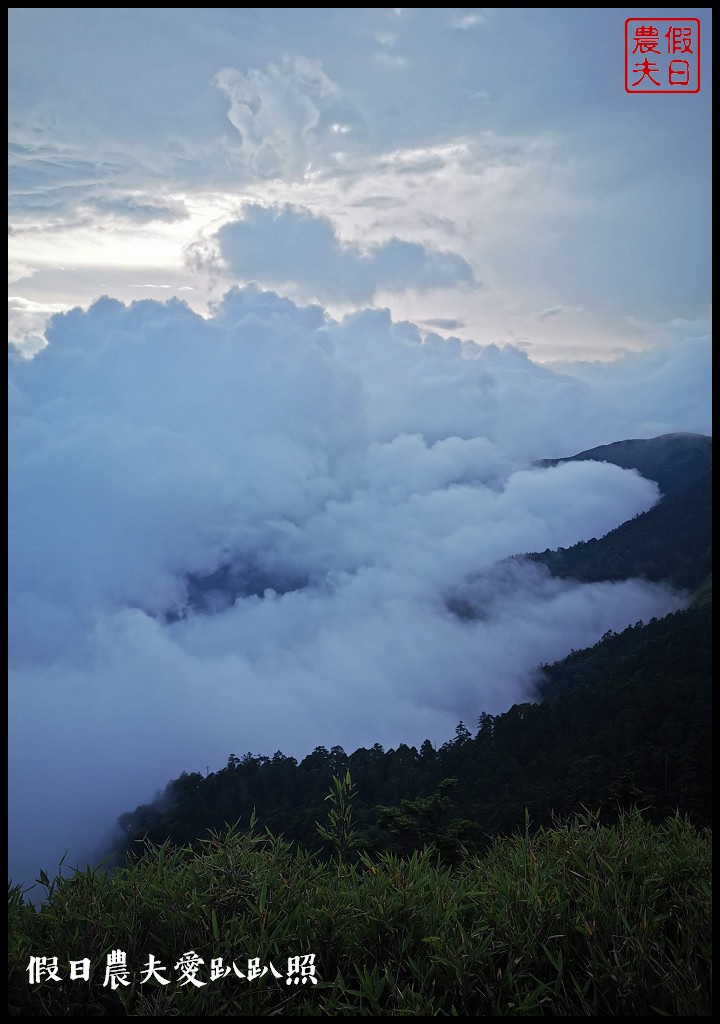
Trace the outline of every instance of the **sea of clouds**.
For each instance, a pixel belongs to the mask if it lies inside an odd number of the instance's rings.
[[[52,872],[66,849],[71,863],[83,858],[119,814],[144,801],[180,771],[217,770],[231,754],[282,752],[300,757],[316,746],[445,742],[460,718],[472,727],[480,711],[497,713],[533,696],[534,669],[636,621],[675,610],[684,597],[640,580],[584,585],[554,580],[526,563],[500,564],[508,556],[598,537],[658,501],[656,484],[612,465],[586,462],[538,470],[532,460],[567,455],[610,441],[680,430],[707,431],[707,412],[692,387],[706,376],[710,340],[696,339],[573,374],[535,364],[522,350],[443,338],[370,309],[335,322],[319,306],[302,306],[252,285],[231,290],[207,318],[178,301],[122,303],[107,298],[50,319],[45,347],[31,359],[10,355],[10,655],[11,875],[27,879],[42,866]],[[450,598],[472,576],[476,619],[454,615]]]

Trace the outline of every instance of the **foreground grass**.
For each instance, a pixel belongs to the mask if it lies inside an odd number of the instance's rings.
[[[500,840],[482,857],[468,856],[458,868],[445,868],[429,850],[403,860],[393,855],[362,857],[353,865],[320,863],[275,837],[235,831],[205,841],[199,850],[153,848],[138,863],[111,876],[90,870],[47,884],[48,898],[38,910],[24,901],[18,888],[10,892],[9,1013],[18,1016],[273,1016],[512,1016],[517,1015],[710,1016],[710,837],[677,818],[655,827],[635,812],[608,828],[589,815],[568,826]],[[211,958],[247,974],[249,958],[276,970],[250,981],[235,974],[210,982]],[[289,958],[313,954],[317,983],[286,984]],[[129,985],[103,986],[107,958],[116,949],[127,954]],[[27,969],[31,957],[57,957],[60,982],[46,979],[31,985]],[[198,988],[173,968],[191,950],[204,960],[196,978],[208,983]],[[171,984],[139,983],[151,954],[163,965]],[[90,981],[69,980],[69,960],[90,959]]]

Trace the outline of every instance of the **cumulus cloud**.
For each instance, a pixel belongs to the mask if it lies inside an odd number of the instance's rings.
[[[41,864],[51,869],[67,848],[77,858],[121,812],[146,799],[173,774],[222,765],[232,752],[277,750],[300,757],[316,745],[445,741],[459,718],[471,721],[482,710],[498,712],[531,694],[534,666],[596,641],[605,631],[678,608],[680,596],[638,581],[584,586],[549,579],[532,566],[497,567],[508,555],[597,537],[657,501],[655,485],[609,464],[571,463],[540,471],[530,462],[616,439],[620,422],[635,436],[632,406],[613,414],[603,387],[537,367],[524,353],[427,335],[376,310],[334,321],[318,306],[303,307],[252,286],[231,291],[206,319],[178,301],[121,303],[108,298],[52,318],[45,348],[31,359],[13,359],[10,370],[10,610],[11,822],[13,875],[27,879]],[[459,593],[478,613],[469,621],[452,609]]]
[[[44,331],[49,316],[56,312],[65,310],[67,306],[61,303],[40,303],[15,295],[10,295],[8,299],[8,339],[13,348],[26,355],[31,355],[45,346]]]
[[[685,336],[681,325],[672,341],[657,345],[643,352],[628,352],[611,361],[580,361],[556,365],[561,369],[605,396],[606,415],[616,422],[626,418],[626,410],[632,409],[632,418],[627,426],[633,421],[640,437],[654,436],[667,431],[668,415],[685,431],[712,434],[712,411],[710,377],[712,362],[712,338],[710,334],[690,334]],[[628,428],[623,435],[628,437]]]
[[[233,274],[243,280],[255,280],[272,287],[295,285],[306,295],[324,301],[369,302],[379,289],[390,292],[413,288],[418,291],[454,286],[469,287],[476,285],[472,268],[461,256],[395,238],[363,249],[359,245],[341,241],[329,219],[292,206],[268,207],[248,203],[243,209],[242,219],[224,225],[217,233],[217,240],[222,257]]]

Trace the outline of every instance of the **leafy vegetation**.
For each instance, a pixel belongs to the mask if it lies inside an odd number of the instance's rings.
[[[482,857],[467,853],[454,869],[442,863],[431,846],[407,856],[362,853],[356,863],[319,861],[266,832],[233,830],[207,839],[196,848],[151,847],[137,862],[111,875],[90,870],[47,884],[47,899],[38,910],[25,903],[18,889],[10,897],[10,1014],[34,1016],[193,1016],[310,1015],[321,1016],[710,1015],[710,838],[677,816],[656,827],[635,810],[608,827],[588,813],[568,824],[496,840]],[[244,981],[235,974],[210,982],[210,960],[220,958],[247,974],[249,958],[279,973]],[[62,981],[27,982],[30,956],[56,956]],[[317,984],[287,985],[288,958],[313,955]],[[128,954],[129,985],[103,986],[108,955],[118,949]],[[205,985],[183,984],[175,965],[190,950],[203,960],[196,978]],[[165,967],[169,985],[140,981],[151,955]],[[90,959],[90,981],[68,980],[68,961]]]

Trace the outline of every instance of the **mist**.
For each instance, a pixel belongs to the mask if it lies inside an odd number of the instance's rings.
[[[234,289],[204,318],[179,301],[122,303],[107,298],[50,319],[45,347],[29,360],[13,352],[10,363],[10,874],[20,881],[86,857],[120,813],[148,800],[180,771],[218,770],[231,754],[281,752],[301,758],[316,746],[443,743],[461,718],[472,726],[481,710],[495,714],[533,696],[537,666],[597,641],[604,633],[681,608],[685,596],[639,580],[582,585],[552,579],[532,565],[506,557],[598,537],[657,502],[658,487],[635,472],[592,461],[535,469],[533,460],[566,456],[599,444],[681,430],[709,432],[709,409],[692,384],[708,377],[709,342],[692,338],[692,358],[682,359],[682,342],[646,353],[560,373],[532,361],[522,350],[435,335],[371,309],[334,321],[320,306],[302,306],[251,285]],[[471,619],[452,610],[458,594],[473,607]]]

